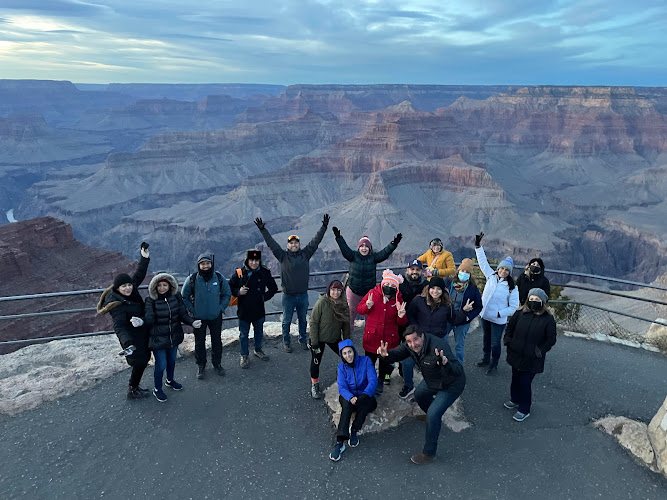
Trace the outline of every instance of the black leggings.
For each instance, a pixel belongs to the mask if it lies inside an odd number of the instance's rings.
[[[130,375],[129,385],[134,388],[138,387],[141,381],[144,372],[148,364],[139,364],[137,363],[132,366],[131,377]]]
[[[328,343],[319,343],[320,351],[317,355],[311,347],[311,355],[310,374],[312,379],[319,379],[320,363],[324,354],[325,346],[329,346],[330,349],[338,355],[338,343]]]
[[[379,379],[378,383],[381,384],[384,382],[386,375],[391,375],[392,371],[393,373],[394,366],[376,353],[365,351],[365,355],[370,358],[374,366],[376,361],[379,357],[379,363],[378,372],[379,370],[378,379]]]

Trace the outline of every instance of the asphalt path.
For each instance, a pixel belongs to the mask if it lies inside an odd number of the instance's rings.
[[[473,365],[481,352],[480,329],[469,333],[465,366],[468,380],[462,404],[473,427],[457,434],[443,427],[436,462],[416,467],[408,458],[423,446],[424,424],[412,419],[389,432],[361,436],[360,447],[346,450],[337,464],[327,459],[335,436],[326,404],[309,397],[309,353],[296,348],[292,354],[283,353],[277,340],[267,341],[265,350],[272,358],[266,363],[252,357],[249,370],[239,369],[237,344],[226,348],[222,358],[228,374],[221,378],[208,369],[206,380],[196,381],[193,357],[178,361],[175,376],[186,388],[178,393],[165,388],[169,400],[162,405],[152,397],[128,402],[124,397],[128,372],[119,373],[92,388],[12,417],[0,416],[0,499],[120,498],[207,499],[430,498],[498,499],[523,498],[558,499],[667,499],[667,480],[638,464],[614,439],[591,426],[593,420],[611,413],[649,422],[667,394],[667,363],[663,356],[636,349],[562,337],[547,356],[545,373],[535,377],[532,415],[520,424],[501,405],[508,397],[511,369],[502,361],[498,377],[489,377]],[[335,381],[336,358],[328,350],[323,359],[321,381],[326,386]],[[152,371],[149,367],[141,385],[151,387]],[[354,341],[360,346],[358,331]]]

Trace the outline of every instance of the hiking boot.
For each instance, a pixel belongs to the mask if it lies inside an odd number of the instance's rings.
[[[414,387],[411,388],[405,385],[404,385],[402,389],[398,394],[399,398],[404,399],[408,398],[409,396],[413,394],[415,390]]]
[[[382,394],[383,392],[383,384],[379,382],[375,390],[375,395],[378,396]]]
[[[141,393],[142,393],[144,397],[146,397],[150,396],[151,391],[148,389],[143,388],[139,386],[137,386],[137,390]]]
[[[130,386],[128,386],[127,397],[127,399],[140,399],[146,397],[147,394],[141,392],[138,388]]]
[[[437,457],[434,455],[427,455],[423,453],[419,453],[417,454],[412,456],[411,459],[412,462],[418,465],[422,465],[433,461]]]
[[[304,350],[309,350],[308,344],[305,342],[299,342],[300,347]]]
[[[391,383],[391,379],[389,374],[386,374],[384,379],[383,382],[384,385],[390,385]]]
[[[174,390],[179,391],[183,389],[183,385],[179,383],[174,380],[166,380],[165,382],[165,386],[172,388]]]
[[[159,402],[165,402],[167,401],[167,397],[165,393],[163,392],[162,388],[157,388],[153,389],[152,393]]]
[[[214,365],[214,368],[215,370],[219,376],[224,376],[225,374],[226,373],[224,368],[220,365]]]
[[[358,446],[359,444],[359,439],[357,435],[357,431],[353,429],[352,429],[350,433],[350,436],[348,442],[349,446],[354,448]]]
[[[519,411],[518,411],[513,415],[513,419],[518,422],[522,422],[523,421],[530,416],[530,413],[525,413],[525,414]]]
[[[255,350],[254,353],[254,355],[263,361],[267,361],[270,359],[268,355],[267,355],[261,350]]]
[[[292,353],[292,348],[290,344],[283,344],[283,348],[286,353]]]
[[[247,369],[249,365],[248,356],[246,355],[241,355],[240,360],[240,367],[243,369]]]
[[[497,367],[497,365],[490,365],[487,371],[486,370],[486,375],[491,376],[496,376],[498,372]]]
[[[315,399],[322,399],[324,396],[322,392],[320,392],[320,389],[319,382],[315,383],[313,383],[311,387],[311,396]]]
[[[518,404],[515,403],[510,400],[504,403],[503,406],[508,409],[514,409],[518,408]]]
[[[196,376],[197,379],[201,380],[205,378],[205,365],[198,365],[198,368]]]
[[[482,358],[481,360],[475,363],[477,367],[482,367],[490,365],[490,360],[488,359]]]
[[[345,445],[344,442],[342,442],[338,441],[329,456],[329,458],[333,461],[339,461],[342,453],[345,449]]]

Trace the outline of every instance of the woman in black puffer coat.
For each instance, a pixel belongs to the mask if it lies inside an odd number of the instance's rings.
[[[188,314],[181,294],[178,290],[178,283],[174,277],[166,273],[160,273],[153,278],[149,285],[149,296],[146,301],[144,321],[149,330],[149,349],[153,351],[155,359],[154,381],[155,385],[153,394],[159,402],[165,402],[167,398],[162,388],[162,379],[165,367],[167,371],[167,378],[165,385],[175,390],[182,390],[182,385],[174,380],[174,372],[178,346],[183,342],[184,334],[182,327],[182,322],[199,329],[201,325],[201,320],[194,320]]]
[[[149,396],[149,391],[139,386],[143,374],[150,358],[150,352],[148,348],[148,331],[142,319],[144,312],[144,301],[138,291],[139,286],[145,278],[150,260],[148,249],[142,247],[140,260],[133,276],[123,273],[116,276],[113,285],[109,286],[102,294],[97,305],[97,314],[110,314],[113,321],[113,327],[120,343],[127,362],[132,368],[127,395],[127,399],[135,399]]]

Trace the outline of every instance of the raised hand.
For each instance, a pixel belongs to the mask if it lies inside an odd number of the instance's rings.
[[[392,241],[391,243],[395,245],[396,246],[399,244],[402,239],[402,233],[398,233]]]
[[[265,229],[265,225],[262,219],[263,218],[257,217],[254,221],[255,225],[257,226],[260,231]]]
[[[386,342],[380,341],[380,347],[378,348],[376,353],[384,357],[388,356],[388,343]]]
[[[406,312],[406,303],[404,302],[400,302],[402,303],[397,303],[396,307],[397,309],[398,316],[399,318],[403,318],[405,316]]]
[[[373,307],[374,303],[372,299],[373,297],[373,293],[369,294],[368,298],[366,302],[366,305],[369,310]]]
[[[485,233],[481,232],[475,236],[475,247],[478,248],[481,246],[481,241]]]
[[[474,303],[471,299],[467,299],[466,303],[463,307],[462,309],[466,312],[468,312],[472,310],[474,305]]]
[[[141,243],[141,245],[140,249],[142,257],[147,258],[149,258],[149,252],[148,247],[149,249],[149,244],[145,241]]]
[[[445,350],[441,350],[439,351],[436,347],[435,349],[435,355],[441,358],[441,361],[443,366],[447,364],[448,362],[448,358],[445,356],[444,351]]]
[[[338,227],[334,226],[332,229],[333,232],[336,238],[340,237],[341,235],[341,233]]]
[[[329,215],[328,214],[324,214],[322,222],[322,224],[326,227],[328,226],[330,219]]]

